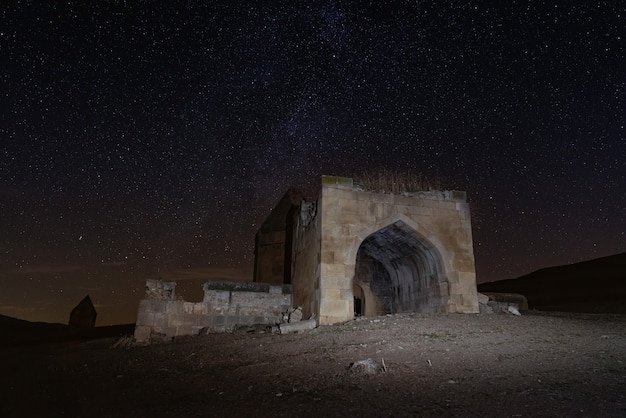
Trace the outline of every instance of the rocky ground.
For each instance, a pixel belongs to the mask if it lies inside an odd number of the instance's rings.
[[[132,417],[343,416],[489,416],[498,417],[577,416],[626,417],[626,315],[527,312],[523,315],[431,315],[415,314],[365,318],[296,334],[248,333],[219,334],[180,338],[175,341],[139,347],[110,348],[117,340],[109,339],[9,347],[0,350],[0,417]],[[379,368],[370,374],[371,369],[350,367],[351,363],[370,358]]]

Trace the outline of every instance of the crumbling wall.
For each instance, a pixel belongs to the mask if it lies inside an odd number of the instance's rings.
[[[263,283],[237,282],[208,282],[203,285],[204,297],[202,302],[189,302],[175,298],[175,282],[165,282],[158,280],[147,280],[146,285],[146,297],[140,301],[135,329],[135,338],[137,342],[146,342],[153,338],[167,339],[177,336],[198,334],[203,329],[210,332],[228,332],[242,325],[265,324],[275,324],[281,321],[283,312],[287,312],[292,306],[291,285],[272,285]]]
[[[266,283],[291,283],[292,272],[293,220],[296,216],[303,198],[297,190],[288,190],[258,230],[255,239],[254,281]]]
[[[293,306],[302,306],[303,318],[309,318],[319,312],[320,290],[319,292],[320,261],[321,217],[317,212],[318,203],[311,203],[303,202],[300,208],[300,212],[294,220],[293,234],[294,234],[292,254],[293,254],[293,276],[291,280],[293,288]]]
[[[269,283],[284,283],[286,235],[284,231],[259,231],[256,236],[255,273],[255,281]]]

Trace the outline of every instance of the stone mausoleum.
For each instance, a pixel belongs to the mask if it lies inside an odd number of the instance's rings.
[[[303,319],[315,318],[317,325],[328,325],[352,319],[355,315],[372,316],[390,313],[478,313],[479,309],[475,272],[470,214],[465,192],[453,191],[434,191],[391,193],[368,190],[350,178],[323,176],[321,191],[315,202],[306,202],[300,194],[292,190],[286,193],[257,232],[255,250],[254,282],[208,282],[204,284],[204,299],[200,302],[187,302],[175,296],[175,282],[147,280],[145,298],[140,301],[134,337],[140,342],[158,337],[163,338],[207,332],[223,332],[255,324],[275,324],[284,322],[286,316],[295,309]]]
[[[315,317],[320,325],[332,324],[348,320],[357,315],[373,316],[388,313],[422,312],[427,313],[475,313],[479,311],[472,239],[470,212],[464,191],[429,191],[394,194],[366,190],[351,178],[323,176],[321,191],[316,202],[305,202],[297,192],[288,191],[257,232],[254,277],[255,282],[291,284],[294,307],[302,306],[304,318]]]

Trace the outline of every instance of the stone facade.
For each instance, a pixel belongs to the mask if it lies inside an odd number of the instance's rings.
[[[292,284],[294,305],[303,307],[305,318],[314,315],[320,325],[337,323],[351,319],[356,315],[377,315],[386,313],[419,312],[475,313],[479,311],[476,283],[470,214],[464,191],[433,191],[398,194],[366,191],[350,178],[323,176],[320,194],[316,203],[300,202],[299,206],[289,194],[289,209],[281,208],[270,215],[267,221],[276,226],[284,224],[280,265],[284,267],[283,282]],[[255,265],[270,265],[275,262],[278,252],[273,253],[273,259],[265,258],[258,250]],[[255,276],[255,281],[278,281],[278,276],[272,278]],[[275,227],[274,237],[281,236]]]
[[[206,282],[203,302],[194,303],[176,299],[174,282],[147,280],[146,297],[140,302],[134,338],[142,343],[156,335],[162,338],[197,334],[203,329],[214,332],[229,331],[244,325],[281,323],[285,312],[294,307],[301,307],[301,316],[306,319],[312,318],[320,325],[342,322],[359,315],[373,316],[389,313],[419,312],[446,313],[479,313],[470,214],[464,191],[431,191],[396,194],[368,191],[350,178],[323,176],[321,190],[316,202],[306,202],[299,193],[291,191],[284,196],[257,233],[255,256],[255,282]]]
[[[146,342],[157,336],[161,339],[167,339],[177,336],[198,334],[202,329],[211,332],[222,332],[231,331],[240,326],[259,324],[276,324],[281,322],[283,314],[292,307],[291,285],[275,285],[246,282],[208,282],[203,285],[204,295],[203,301],[195,303],[175,299],[175,282],[165,282],[158,280],[147,280],[146,285],[146,297],[140,301],[135,328],[135,338],[138,343]]]

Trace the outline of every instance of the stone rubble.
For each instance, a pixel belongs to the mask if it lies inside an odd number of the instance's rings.
[[[352,372],[356,374],[367,375],[374,375],[379,373],[383,371],[383,368],[374,360],[370,358],[365,359],[357,361],[350,364],[349,369]]]
[[[307,320],[289,323],[283,323],[278,326],[280,334],[285,334],[297,332],[302,331],[311,330],[317,327],[316,321],[313,319]]]
[[[523,295],[513,294],[503,294],[491,293],[487,294],[478,293],[479,307],[480,314],[490,314],[499,313],[510,314],[518,316],[521,315],[520,310],[528,309],[526,299]]]

